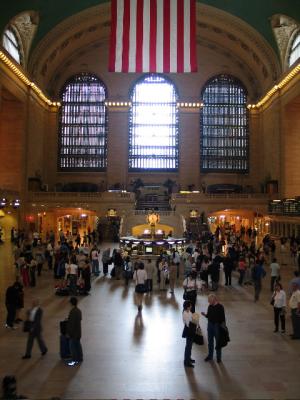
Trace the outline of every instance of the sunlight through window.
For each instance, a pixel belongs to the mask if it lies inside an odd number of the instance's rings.
[[[177,95],[173,84],[160,75],[149,75],[137,83],[133,89],[131,98],[132,106],[130,112],[129,147],[129,170],[176,170],[178,167],[178,126],[177,109],[176,105],[177,101]]]

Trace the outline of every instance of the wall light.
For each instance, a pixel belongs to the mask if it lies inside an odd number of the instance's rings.
[[[50,106],[56,107],[60,107],[61,104],[58,102],[53,102],[48,98],[46,96],[42,91],[34,82],[30,81],[24,73],[3,53],[5,52],[0,51],[0,59],[17,77],[30,88],[34,91],[43,102]]]

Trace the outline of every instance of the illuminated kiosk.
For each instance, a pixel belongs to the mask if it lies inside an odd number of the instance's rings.
[[[139,256],[143,256],[143,258],[151,257],[155,257],[160,256],[161,252],[165,252],[170,255],[173,248],[178,248],[182,247],[185,243],[186,239],[182,238],[166,237],[165,232],[156,228],[160,220],[159,214],[153,211],[146,215],[146,220],[149,226],[149,229],[144,230],[143,234],[138,237],[132,236],[120,237],[120,247],[130,255],[134,257]]]

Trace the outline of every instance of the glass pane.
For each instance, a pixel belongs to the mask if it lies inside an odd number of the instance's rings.
[[[16,36],[12,30],[11,29],[7,29],[4,33],[3,38],[3,46],[10,55],[20,64],[21,62],[20,51],[18,42]]]
[[[248,154],[249,143],[248,130],[247,94],[241,83],[234,78],[226,75],[221,75],[211,80],[206,86],[202,93],[202,98],[204,105],[200,113],[201,147],[200,151],[201,157],[201,170],[208,172],[247,172],[249,167]]]
[[[136,84],[132,92],[131,99],[132,104],[130,112],[129,137],[129,170],[143,170],[147,169],[158,170],[174,170],[178,169],[178,132],[177,95],[173,84],[160,75],[151,74]]]
[[[300,56],[300,34],[298,34],[294,40],[293,43],[291,50],[290,56],[289,59],[289,66],[291,66]]]
[[[62,104],[60,118],[60,149],[59,168],[65,170],[102,170],[106,168],[107,160],[107,115],[105,103],[106,95],[106,90],[104,86],[97,77],[87,74],[81,74],[72,79],[65,87],[62,94]]]

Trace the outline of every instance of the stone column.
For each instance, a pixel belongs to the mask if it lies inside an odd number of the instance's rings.
[[[108,133],[108,137],[107,176],[107,184],[108,188],[117,183],[121,184],[121,188],[126,187],[128,174],[128,146],[129,142],[128,137],[128,107],[109,106],[108,113],[108,122],[109,126]]]
[[[180,108],[179,113],[179,183],[182,190],[188,188],[188,185],[195,184],[195,190],[198,190],[200,185],[200,112],[199,108],[192,107],[190,108]]]

